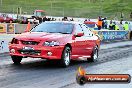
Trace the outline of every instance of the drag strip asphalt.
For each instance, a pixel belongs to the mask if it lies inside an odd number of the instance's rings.
[[[58,62],[49,62],[45,60],[39,59],[35,59],[27,58],[23,59],[22,64],[18,66],[14,65],[11,60],[10,56],[7,54],[0,55],[0,88],[83,88],[77,84],[75,79],[77,70],[79,66],[81,66],[85,68],[88,73],[93,73],[91,74],[98,73],[119,73],[125,70],[129,70],[129,68],[132,68],[132,45],[132,41],[123,41],[125,42],[120,42],[109,44],[102,44],[101,47],[99,54],[99,58],[98,62],[92,63],[85,61],[72,61],[71,65],[67,68],[62,68],[56,63]],[[91,86],[93,85],[88,85]],[[86,87],[88,86],[83,86]]]

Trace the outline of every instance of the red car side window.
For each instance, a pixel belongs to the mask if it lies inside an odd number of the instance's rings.
[[[80,24],[76,24],[76,28],[75,32],[76,34],[79,33],[84,33],[83,29],[81,28]]]
[[[90,28],[88,28],[84,25],[82,23],[81,27],[82,27],[84,32],[84,36],[91,37],[92,37],[93,33],[88,29]]]

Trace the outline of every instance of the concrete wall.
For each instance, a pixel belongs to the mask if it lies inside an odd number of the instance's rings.
[[[12,38],[16,36],[15,34],[0,34],[0,53],[10,52],[9,51],[8,45],[9,43],[12,39]]]

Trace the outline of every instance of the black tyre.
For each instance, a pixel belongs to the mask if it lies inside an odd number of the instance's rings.
[[[60,63],[62,67],[66,67],[69,66],[70,62],[71,57],[70,59],[71,51],[72,50],[68,47],[65,47],[63,51]]]
[[[15,64],[20,64],[20,63],[22,59],[22,57],[18,56],[11,56],[12,60],[14,63]]]
[[[87,59],[89,63],[90,62],[96,62],[98,59],[98,47],[95,47],[93,50],[93,51],[91,56],[92,57]]]

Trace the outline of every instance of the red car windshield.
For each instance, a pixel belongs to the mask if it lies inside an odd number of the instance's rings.
[[[37,26],[30,31],[33,32],[41,32],[54,33],[58,33],[67,34],[71,34],[74,26],[74,24],[70,23],[54,22],[56,23],[52,22],[54,23],[47,22],[43,22],[45,23],[42,23]]]

